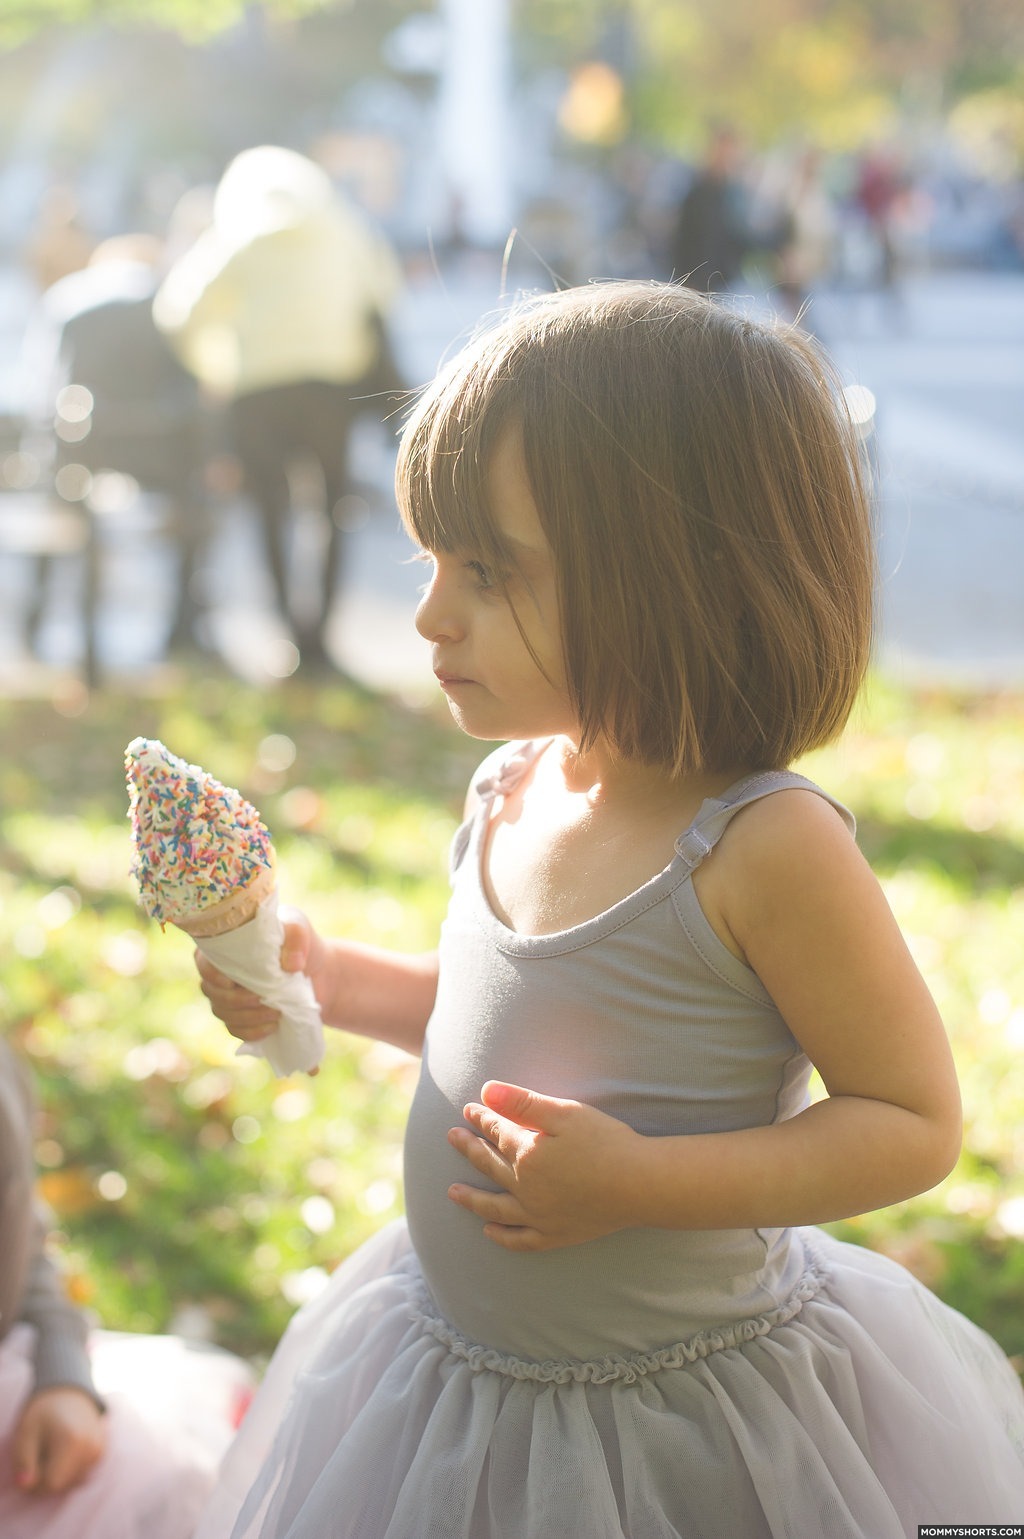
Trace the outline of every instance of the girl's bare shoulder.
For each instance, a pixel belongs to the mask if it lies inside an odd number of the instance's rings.
[[[812,854],[822,843],[828,847],[856,848],[855,840],[847,823],[835,805],[825,793],[808,786],[790,786],[764,796],[740,809],[730,823],[721,841],[721,846],[734,852],[738,856],[744,853],[750,858],[777,858],[781,854]]]
[[[732,819],[713,852],[695,874],[694,883],[707,918],[723,943],[736,955],[746,961],[744,936],[756,917],[781,905],[803,904],[834,891],[838,883],[858,888],[866,881],[875,882],[842,815],[825,796],[809,788],[794,787],[776,791],[742,808]]]

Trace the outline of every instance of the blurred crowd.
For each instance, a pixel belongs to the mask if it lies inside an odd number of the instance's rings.
[[[161,230],[92,231],[68,186],[51,187],[18,256],[34,297],[25,330],[18,411],[0,448],[0,490],[40,494],[78,520],[87,669],[95,675],[103,516],[142,492],[158,500],[176,574],[166,629],[168,650],[205,644],[202,569],[219,505],[231,498],[251,514],[272,597],[305,669],[331,667],[324,631],[344,578],[346,522],[353,495],[350,442],[357,419],[393,417],[406,385],[395,359],[394,308],[404,287],[428,262],[445,264],[453,276],[476,257],[453,209],[449,229],[419,250],[403,249],[317,154],[264,145],[236,154],[216,184],[193,186],[176,198]],[[552,169],[545,195],[524,197],[515,243],[531,260],[529,281],[564,284],[600,277],[653,276],[716,291],[762,290],[778,313],[805,324],[814,292],[840,286],[898,299],[902,273],[942,255],[943,232],[972,224],[968,200],[987,197],[984,245],[968,258],[994,266],[1024,266],[1024,200],[1019,185],[985,188],[919,170],[897,144],[837,159],[806,143],[754,154],[729,124],[711,127],[702,154],[690,163],[625,147],[595,163],[567,160]],[[293,571],[292,540],[297,483],[318,508],[320,554],[314,578],[299,583]],[[35,553],[22,618],[25,649],[36,652],[54,566],[52,551]]]
[[[829,154],[813,143],[793,143],[755,151],[729,123],[711,127],[701,153],[689,163],[627,145],[602,168],[599,187],[577,168],[565,168],[556,191],[528,207],[520,223],[521,232],[543,251],[560,277],[576,282],[597,271],[609,276],[653,275],[690,281],[703,288],[766,288],[784,312],[815,287],[892,288],[902,273],[929,268],[1024,269],[1024,175],[996,180],[972,173],[934,148],[922,157],[896,139],[870,145],[858,154]]]
[[[350,492],[349,439],[361,413],[386,414],[403,386],[390,344],[389,317],[402,283],[401,265],[385,237],[313,160],[290,149],[269,145],[246,149],[232,160],[215,188],[190,190],[177,204],[162,237],[139,231],[91,241],[65,191],[49,197],[24,255],[38,296],[24,334],[18,446],[5,460],[6,481],[20,490],[40,489],[83,516],[87,567],[84,591],[90,668],[94,670],[99,574],[97,517],[141,492],[161,497],[177,565],[174,611],[168,622],[168,648],[193,645],[203,637],[197,584],[217,496],[231,491],[244,497],[253,512],[273,594],[305,667],[328,666],[324,632],[341,573],[345,498]],[[289,558],[293,476],[297,461],[315,483],[324,539],[316,589],[292,583]],[[53,557],[39,553],[24,619],[26,645],[36,647]]]

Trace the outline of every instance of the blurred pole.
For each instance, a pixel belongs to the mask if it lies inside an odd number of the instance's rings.
[[[453,229],[471,244],[488,247],[503,246],[514,223],[509,105],[510,31],[508,0],[440,0],[440,12],[444,28],[443,64],[439,86],[439,146],[441,162],[452,201]]]
[[[98,642],[99,619],[101,607],[101,536],[95,511],[83,505],[79,511],[85,522],[84,538],[83,611],[84,639],[83,669],[86,683],[90,689],[96,688],[100,681]]]

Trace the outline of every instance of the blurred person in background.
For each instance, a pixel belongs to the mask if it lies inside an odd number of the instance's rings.
[[[14,1539],[189,1539],[221,1457],[252,1395],[253,1376],[239,1358],[169,1337],[90,1332],[83,1314],[68,1298],[61,1278],[47,1252],[49,1224],[35,1197],[33,1092],[24,1067],[4,1041],[0,1040],[0,1309],[0,1534]]]
[[[722,124],[712,131],[703,159],[681,201],[668,244],[668,254],[672,278],[702,292],[723,292],[731,288],[739,277],[750,243],[746,192],[741,179],[741,143],[734,128]]]
[[[97,245],[84,268],[60,279],[43,293],[27,329],[23,353],[27,438],[38,459],[49,467],[60,496],[65,472],[75,466],[92,478],[105,472],[131,478],[140,490],[165,496],[170,503],[168,520],[177,566],[168,644],[173,649],[193,641],[197,616],[194,578],[208,531],[209,510],[204,485],[204,419],[196,380],[182,365],[153,320],[153,303],[163,271],[163,245],[157,237],[141,233],[116,236]],[[34,589],[25,619],[27,641],[36,643],[45,605],[50,556],[38,557]],[[86,622],[91,634],[97,600],[95,571],[88,587]]]
[[[22,250],[22,262],[38,291],[43,292],[64,277],[85,267],[96,243],[81,222],[77,196],[71,187],[63,183],[55,183],[42,197],[35,227]]]
[[[767,175],[762,190],[770,208],[769,221],[774,228],[773,238],[775,270],[773,293],[786,320],[800,320],[806,329],[813,328],[813,315],[806,317],[804,312],[816,288],[832,276],[837,259],[838,223],[833,201],[823,180],[821,151],[813,147],[804,147],[792,159],[788,156],[775,176]]]
[[[894,154],[878,149],[866,151],[859,162],[853,196],[855,206],[861,215],[874,246],[875,270],[878,285],[885,294],[894,293],[897,277],[897,249],[894,226],[899,203],[905,191],[906,179]]]
[[[267,563],[280,609],[292,627],[304,665],[329,664],[323,637],[339,581],[341,526],[335,510],[349,490],[349,437],[355,417],[378,397],[401,388],[387,342],[388,317],[400,286],[400,264],[380,234],[336,190],[327,174],[309,159],[284,147],[262,146],[244,151],[227,167],[214,195],[212,225],[172,267],[157,296],[154,315],[185,363],[207,390],[226,401],[231,439],[242,468],[246,490],[258,512]],[[317,593],[296,594],[289,580],[290,468],[302,457],[314,460],[322,478],[326,541]]]

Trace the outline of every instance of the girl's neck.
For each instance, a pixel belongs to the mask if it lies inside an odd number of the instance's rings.
[[[595,809],[625,800],[634,804],[639,795],[649,804],[678,805],[682,800],[699,802],[728,788],[747,772],[740,764],[723,771],[697,772],[674,777],[663,768],[621,758],[600,742],[582,754],[567,737],[555,738],[551,746],[551,757],[566,791],[574,795],[584,796]]]
[[[705,798],[722,794],[743,772],[677,777],[597,750],[582,755],[567,737],[555,737],[518,784],[493,807],[486,835],[481,879],[493,913],[509,928],[523,935],[546,935],[573,928],[610,908],[666,868],[672,860],[674,841],[694,821]]]

